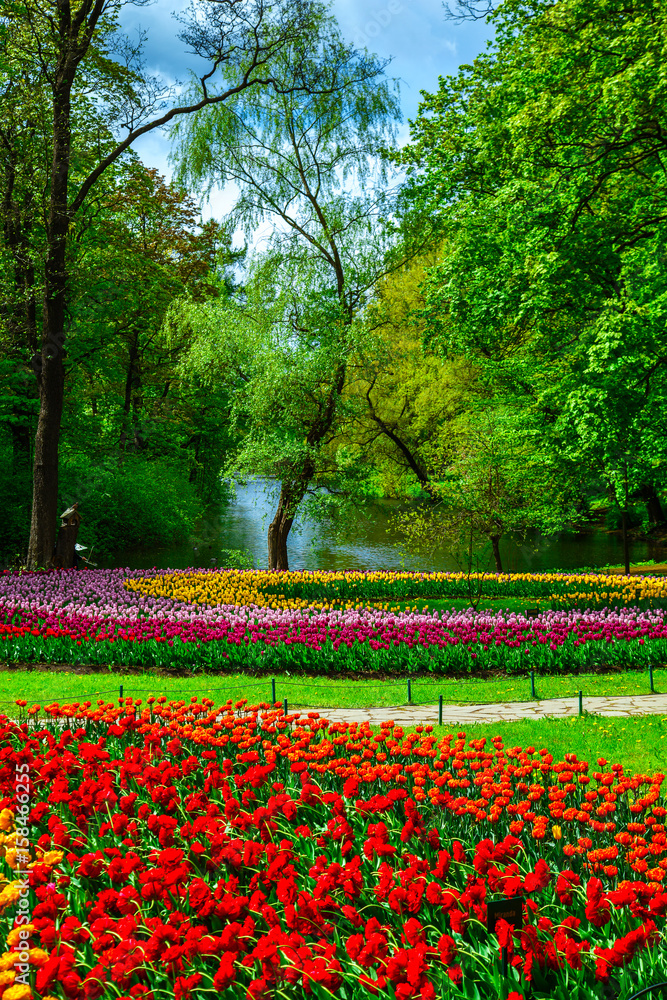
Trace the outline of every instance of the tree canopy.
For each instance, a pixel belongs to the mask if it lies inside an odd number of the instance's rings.
[[[490,50],[453,78],[441,79],[438,92],[425,98],[404,159],[411,165],[414,200],[438,215],[443,239],[442,259],[428,276],[426,337],[443,352],[474,357],[486,382],[498,395],[521,400],[527,412],[538,413],[555,449],[611,476],[621,453],[632,452],[634,486],[652,488],[665,482],[665,325],[667,188],[665,182],[665,79],[660,56],[667,31],[666,9],[658,3],[517,2],[506,0],[492,16],[497,36]]]
[[[347,43],[328,5],[320,0],[203,0],[179,16],[180,40],[204,68],[173,87],[146,69],[142,48],[118,29],[126,0],[17,0],[0,13],[0,492],[12,511],[0,529],[0,551],[26,552],[30,568],[50,563],[60,506],[94,497],[108,522],[84,522],[106,552],[114,547],[114,507],[140,508],[142,494],[151,495],[160,531],[152,534],[145,518],[133,541],[188,531],[223,491],[221,476],[280,484],[280,495],[268,533],[268,565],[286,569],[288,535],[300,511],[333,509],[349,519],[349,504],[373,492],[407,500],[399,519],[409,543],[422,548],[463,537],[489,543],[500,569],[500,537],[584,523],[604,507],[611,528],[633,503],[646,505],[645,531],[665,524],[663,501],[667,484],[667,276],[666,87],[667,10],[656,0],[457,0],[451,18],[488,17],[496,35],[483,53],[425,95],[406,145],[399,150],[400,100],[386,62]],[[135,156],[133,142],[157,128],[168,132],[175,177],[169,182]],[[225,185],[236,195],[225,219],[203,219],[204,196]]]
[[[16,298],[21,297],[21,284],[34,279],[41,290],[41,332],[32,324],[30,293],[25,314],[25,340],[32,343],[39,402],[34,452],[32,514],[28,566],[45,565],[52,556],[56,530],[59,448],[65,386],[64,358],[71,319],[71,277],[77,250],[76,223],[90,211],[100,184],[138,138],[182,116],[219,104],[250,89],[298,90],[307,85],[297,72],[286,85],[275,75],[276,61],[286,46],[307,51],[308,39],[325,13],[318,0],[252,0],[241,5],[234,0],[204,0],[182,17],[181,41],[209,67],[192,85],[190,102],[181,102],[178,87],[170,87],[146,70],[139,46],[134,46],[118,32],[118,14],[129,0],[21,0],[3,20],[0,91],[2,117],[6,119],[3,154],[9,166],[4,203],[5,231],[25,262],[15,270]],[[38,274],[30,272],[35,260],[26,251],[38,229],[42,237]]]

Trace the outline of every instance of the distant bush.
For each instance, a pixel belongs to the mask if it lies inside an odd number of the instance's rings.
[[[221,568],[241,569],[246,570],[255,568],[255,563],[253,553],[246,549],[239,550],[231,549],[220,549],[219,565]]]

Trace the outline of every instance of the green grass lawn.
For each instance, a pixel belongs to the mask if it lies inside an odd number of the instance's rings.
[[[524,748],[533,745],[536,749],[547,748],[556,760],[562,760],[565,753],[576,753],[578,758],[589,762],[592,770],[597,770],[596,761],[602,756],[610,763],[621,763],[627,773],[667,773],[667,716],[608,718],[586,715],[580,718],[531,720],[464,727],[468,740],[501,736],[506,747],[520,746]],[[456,727],[434,727],[434,735],[440,737],[448,733],[457,733]]]
[[[109,673],[77,674],[64,672],[0,670],[0,704],[6,713],[17,698],[42,704],[57,701],[116,700],[123,685],[123,695],[135,698],[164,695],[173,700],[209,697],[218,702],[247,698],[250,703],[270,701],[272,694],[270,677],[258,678],[245,675],[172,677],[149,674],[131,674]],[[295,677],[276,675],[276,700],[287,698],[290,706],[309,706],[327,708],[349,708],[394,706],[407,704],[407,681],[391,679],[386,681]],[[418,678],[411,679],[411,695],[413,704],[435,704],[441,694],[445,703],[466,704],[532,700],[530,680],[527,676],[486,680],[470,679],[465,680]],[[585,697],[604,695],[633,695],[650,693],[648,672],[633,671],[608,674],[585,674],[535,677],[537,699],[568,697],[576,698],[580,688]],[[658,693],[667,691],[667,669],[654,671],[654,686]]]

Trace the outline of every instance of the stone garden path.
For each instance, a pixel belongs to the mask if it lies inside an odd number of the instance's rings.
[[[443,704],[442,724],[457,726],[553,717],[565,718],[579,715],[579,698],[574,697],[539,701],[457,705]],[[358,709],[317,709],[322,716],[332,721],[365,722],[376,724],[386,720],[392,720],[398,725],[438,724],[438,705],[406,705],[402,706]],[[659,715],[667,716],[667,694],[650,694],[648,695],[609,697],[583,697],[583,712],[604,716]],[[310,709],[299,709],[300,714],[306,714]]]

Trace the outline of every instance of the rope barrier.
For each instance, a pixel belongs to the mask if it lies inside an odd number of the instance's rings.
[[[249,689],[265,688],[268,697],[270,687],[270,705],[287,700],[284,691],[295,691],[295,698],[289,698],[290,704],[306,706],[313,701],[296,700],[297,694],[307,698],[309,692],[325,691],[330,695],[337,694],[337,681],[321,684],[298,678],[281,678],[269,677],[251,681],[239,677],[237,682],[215,687],[205,687],[200,683],[200,677],[178,678],[156,678],[156,683],[149,686],[129,684],[127,678],[116,688],[90,694],[77,690],[48,695],[48,703],[59,702],[69,699],[89,700],[118,694],[119,698],[130,697],[135,698],[139,694],[152,694],[161,682],[175,680],[192,690],[198,688],[206,695],[227,692],[243,693]],[[430,704],[432,698],[438,698],[439,706],[443,704],[443,690],[459,685],[460,681],[431,679],[407,678],[407,704]],[[396,688],[405,690],[406,681],[401,678],[391,681],[353,681],[362,686],[367,699],[380,689],[384,695]],[[538,698],[535,674],[531,671],[528,678],[530,687],[530,700],[548,701],[568,697],[567,692],[552,698]],[[656,667],[651,667],[649,671],[649,689],[651,694],[655,694]],[[571,695],[579,700],[579,715],[583,714],[583,689]],[[2,699],[0,705],[15,705],[17,699]],[[340,686],[349,689],[350,679],[340,680]],[[173,690],[170,700],[177,701],[181,692]],[[413,686],[425,701],[414,699]],[[43,697],[40,702],[26,699],[28,705],[43,704]],[[497,701],[484,702],[476,701],[475,704],[496,704]],[[465,701],[456,700],[453,704],[466,705]],[[283,693],[281,698],[277,697],[278,687]],[[634,697],[641,693],[625,696]]]
[[[355,684],[364,684],[371,688],[386,689],[393,686],[404,688],[406,683],[403,679],[379,681],[360,680],[356,681],[351,678],[343,680],[333,680],[326,684],[313,683],[308,680],[296,678],[280,678],[279,684],[284,687],[295,686],[302,688],[306,687],[314,689],[327,691],[336,690],[336,685],[347,688],[351,682]],[[236,690],[240,683],[244,689],[270,685],[273,679],[268,677],[263,680],[251,681],[239,678],[238,684],[229,684],[213,688],[206,687],[207,692],[230,690]],[[201,680],[198,675],[191,677],[156,677],[154,684],[149,687],[132,685],[132,690],[140,692],[151,692],[157,685],[177,681],[181,683]],[[410,678],[409,682],[411,686],[420,682],[428,686],[439,690],[445,687],[456,686],[462,683],[470,683],[469,679],[461,680],[443,680],[439,682],[435,679]],[[649,677],[649,687],[653,692],[657,668],[652,668]],[[534,677],[530,678],[531,684],[531,695],[535,698]],[[95,675],[80,675],[84,678]],[[74,690],[73,696],[81,692]],[[559,675],[544,675],[550,677]],[[0,704],[5,703],[0,699]],[[127,680],[122,683],[127,684]],[[97,692],[101,694],[107,692]]]
[[[352,711],[368,707],[368,705],[363,703],[344,706],[326,705],[313,705],[313,699],[303,701],[290,699],[288,704],[300,708],[309,708],[325,710],[339,707],[348,709]],[[467,705],[472,704],[479,706],[492,706],[496,704],[502,704],[505,702],[476,702],[466,703],[456,702],[446,703],[440,694],[437,705],[439,719],[442,719],[442,709],[450,706],[465,709]],[[45,702],[26,699],[26,707],[38,704],[42,706],[54,703],[67,703],[67,699],[61,698],[52,698]],[[411,702],[406,704],[415,707],[423,707],[432,704],[431,699],[423,702]],[[582,696],[578,699],[578,716],[584,715],[583,698],[583,693],[579,692]],[[556,698],[541,698],[540,702],[561,701],[562,697]],[[381,709],[401,706],[384,703],[376,706]],[[0,701],[0,705],[7,705],[16,706],[17,701]],[[278,703],[268,698],[260,704],[274,705]],[[641,695],[617,696],[618,697],[641,697]],[[120,696],[123,700],[131,695]],[[167,704],[178,699],[171,699]],[[283,703],[288,701],[285,696]],[[574,694],[573,699],[578,697]]]

